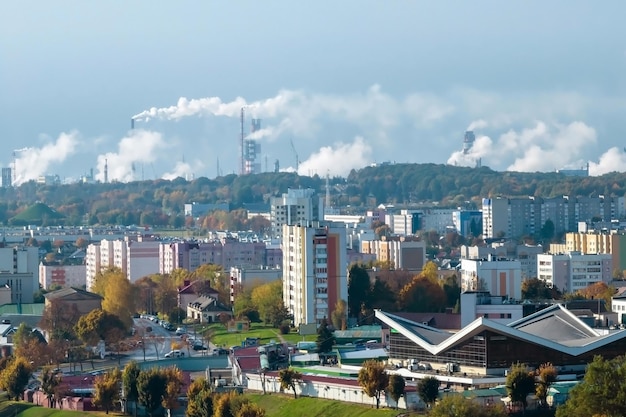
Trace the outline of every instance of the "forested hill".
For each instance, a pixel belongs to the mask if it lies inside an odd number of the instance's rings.
[[[42,202],[64,215],[66,224],[93,224],[97,223],[138,224],[139,213],[149,216],[153,224],[168,223],[166,219],[183,215],[184,204],[192,202],[202,203],[229,202],[232,208],[241,208],[246,203],[268,203],[270,197],[282,194],[289,188],[314,188],[324,195],[326,179],[316,175],[312,177],[300,176],[293,173],[265,173],[240,177],[232,175],[211,179],[203,177],[190,181],[179,178],[171,181],[157,180],[125,183],[53,185],[44,185],[30,182],[15,188],[0,188],[0,222],[6,225],[8,220],[36,202]],[[580,196],[613,195],[622,196],[626,194],[626,173],[613,173],[598,177],[569,177],[556,173],[532,173],[496,172],[486,167],[472,168],[430,164],[389,164],[352,171],[347,178],[330,178],[331,200],[334,206],[368,207],[373,204],[390,203],[397,205],[438,202],[443,207],[458,206],[469,200],[478,203],[480,198],[488,196]]]

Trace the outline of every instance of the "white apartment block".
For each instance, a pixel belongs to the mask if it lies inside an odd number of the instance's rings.
[[[536,198],[532,196],[525,198],[508,198],[504,197],[490,198],[484,198],[482,203],[483,221],[483,238],[496,238],[502,236],[516,238],[527,235],[533,235],[540,232],[547,220],[552,220],[556,233],[575,231],[579,222],[587,222],[594,218],[598,218],[606,222],[622,218],[624,214],[624,197],[605,197],[601,195],[596,197],[576,197]]]
[[[421,219],[421,230],[428,231],[435,230],[438,234],[442,235],[455,228],[453,220],[453,215],[456,210],[454,209],[426,209],[422,210]]]
[[[422,216],[421,211],[401,210],[400,214],[396,214],[390,213],[385,215],[385,224],[387,224],[394,235],[403,236],[415,235],[417,231],[421,229],[420,220]]]
[[[478,318],[486,318],[503,324],[507,324],[523,318],[523,305],[518,303],[509,303],[506,297],[498,296],[492,296],[489,292],[471,291],[461,293],[460,301],[461,313],[461,328],[465,327]]]
[[[270,213],[271,225],[273,236],[281,236],[283,225],[307,225],[324,219],[324,208],[323,197],[316,194],[315,190],[310,189],[290,189],[280,197],[275,197],[271,199]]]
[[[304,324],[320,323],[323,318],[330,319],[330,315],[339,300],[347,301],[347,266],[346,230],[344,225],[322,225],[318,224],[311,226],[283,226],[283,299],[285,305],[293,316],[295,327]]]
[[[521,299],[521,289],[522,279],[521,266],[519,260],[511,260],[500,258],[490,257],[485,260],[461,259],[460,273],[461,277],[461,291],[487,291],[496,296],[504,296],[517,300]]]
[[[40,263],[39,268],[39,283],[42,288],[48,290],[52,286],[59,286],[63,288],[71,287],[76,288],[86,288],[86,265],[82,264],[78,265],[45,265],[44,263]]]
[[[118,268],[126,275],[130,282],[134,283],[141,278],[150,275],[159,273],[159,246],[160,242],[152,240],[145,240],[139,235],[136,240],[132,240],[129,236],[118,240],[102,240],[100,243],[92,244],[87,247],[85,261],[87,290],[89,291],[93,288],[97,274],[103,270],[112,267]]]
[[[585,288],[590,285],[600,282],[610,283],[612,276],[612,257],[608,254],[582,254],[579,252],[570,252],[565,254],[542,254],[537,256],[538,270],[538,278],[543,280],[550,285],[555,287],[564,292],[574,292]]]
[[[617,322],[620,324],[626,324],[626,293],[622,293],[616,295],[612,298],[611,311],[617,314]]]

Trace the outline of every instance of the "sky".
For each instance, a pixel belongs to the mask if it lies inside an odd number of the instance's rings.
[[[487,166],[497,171],[551,172],[588,166],[591,176],[626,170],[624,114],[626,110],[626,2],[615,0],[601,2],[569,0],[535,1],[390,1],[356,0],[301,2],[283,1],[105,1],[0,1],[0,166],[14,168],[16,185],[43,175],[57,175],[66,183],[91,174],[98,180],[117,181],[209,177],[239,172],[240,115],[243,107],[245,134],[261,143],[260,169],[273,172],[277,160],[280,171],[298,171],[300,175],[346,176],[351,170],[385,162]],[[472,130],[477,138],[467,153],[462,151],[465,130]],[[251,119],[260,117],[262,129],[249,136]]]

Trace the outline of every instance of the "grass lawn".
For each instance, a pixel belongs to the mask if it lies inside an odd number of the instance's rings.
[[[234,333],[230,333],[222,324],[216,323],[208,326],[214,332],[211,340],[215,345],[228,347],[236,345],[240,347],[242,342],[248,337],[254,338],[257,337],[261,339],[259,344],[266,344],[273,340],[279,343],[279,329],[261,324],[255,323],[251,324],[249,332]],[[283,336],[285,340],[294,344],[304,339],[298,333],[291,333]],[[317,338],[315,334],[310,336],[305,336],[304,340],[313,341]],[[203,327],[197,332],[201,332],[207,327]]]
[[[402,413],[403,410],[382,409],[377,409],[367,406],[351,403],[305,397],[295,399],[291,396],[274,394],[270,395],[254,394],[246,394],[246,397],[266,410],[267,417],[314,417],[339,416],[362,417],[394,417]]]
[[[52,409],[35,405],[31,403],[25,402],[2,401],[0,404],[0,417],[74,417],[97,416],[99,417],[107,415],[103,412],[86,412]],[[122,414],[110,412],[107,416],[121,416]]]

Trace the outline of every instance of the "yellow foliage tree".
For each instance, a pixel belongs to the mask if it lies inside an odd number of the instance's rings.
[[[97,274],[94,287],[94,291],[103,297],[102,308],[105,311],[118,316],[125,325],[127,329],[131,327],[132,323],[132,316],[135,311],[135,301],[134,292],[131,284],[123,272],[118,268],[110,268]]]

